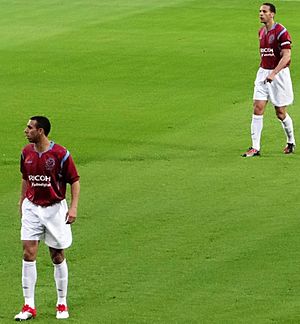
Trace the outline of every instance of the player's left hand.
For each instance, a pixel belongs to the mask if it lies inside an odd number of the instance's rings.
[[[274,81],[275,76],[272,72],[269,76],[267,76],[264,82],[265,83],[272,83],[273,79]]]
[[[70,208],[66,215],[66,224],[73,224],[75,222],[77,215],[76,210]]]

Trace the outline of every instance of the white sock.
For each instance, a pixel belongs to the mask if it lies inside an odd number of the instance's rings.
[[[62,304],[67,305],[66,299],[67,295],[68,277],[68,269],[67,264],[65,259],[62,263],[58,264],[54,264],[54,278],[56,283],[57,293],[57,305]]]
[[[261,135],[263,127],[263,115],[254,115],[254,113],[252,117],[251,128],[252,147],[253,148],[259,151],[260,149],[260,145]]]
[[[22,272],[22,281],[23,295],[25,300],[25,304],[29,305],[31,308],[35,308],[34,297],[35,291],[35,287],[37,278],[36,261],[28,262],[30,261],[24,261],[23,259]]]
[[[281,122],[283,128],[287,137],[287,143],[290,143],[295,144],[294,131],[293,126],[293,122],[291,118],[288,114],[286,114],[286,118],[282,121]]]

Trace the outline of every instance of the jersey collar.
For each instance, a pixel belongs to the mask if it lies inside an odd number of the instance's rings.
[[[277,25],[276,21],[272,26],[270,30],[268,31],[266,27],[265,28],[265,32],[266,34],[271,31],[275,29]]]
[[[44,153],[45,153],[53,149],[53,148],[55,144],[55,142],[51,140],[50,143],[49,147],[46,151],[42,152],[37,152],[34,147],[34,146],[33,144],[33,148],[38,154],[40,158]]]

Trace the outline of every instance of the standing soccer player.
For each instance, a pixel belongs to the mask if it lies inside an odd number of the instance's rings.
[[[15,316],[16,321],[28,320],[36,316],[36,312],[34,295],[37,276],[36,263],[39,241],[43,239],[49,248],[50,254],[54,267],[54,275],[57,291],[56,319],[64,319],[69,317],[67,303],[68,269],[64,254],[64,250],[72,244],[71,224],[76,220],[80,188],[79,181],[79,176],[72,158],[68,150],[48,139],[51,126],[49,120],[42,116],[35,116],[30,118],[25,131],[25,135],[30,143],[23,148],[21,159],[22,184],[21,188],[20,209],[22,219],[21,238],[23,246],[22,284],[25,303],[20,313]],[[67,182],[71,187],[71,198],[70,207],[68,208],[65,198]]]
[[[291,38],[286,28],[280,24],[274,22],[274,17],[276,13],[276,9],[274,5],[270,3],[265,3],[260,7],[259,14],[260,21],[265,25],[259,31],[260,50],[261,60],[260,67],[257,73],[254,90],[254,109],[252,118],[251,129],[252,147],[242,155],[246,157],[260,156],[260,143],[263,126],[263,116],[268,100],[274,105],[277,117],[280,121],[287,137],[287,144],[283,152],[287,154],[293,153],[295,148],[295,140],[293,126],[293,122],[286,110],[287,106],[293,103],[293,93],[292,84],[289,67],[291,59]]]

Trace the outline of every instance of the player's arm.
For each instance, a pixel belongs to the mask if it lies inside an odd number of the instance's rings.
[[[66,221],[67,224],[71,224],[75,222],[77,215],[77,210],[78,206],[80,189],[80,186],[79,179],[71,184],[71,200],[69,209],[67,214]]]
[[[25,198],[26,191],[27,185],[27,181],[23,179],[22,178],[21,185],[21,192],[19,202],[19,210],[21,217],[22,215],[22,205],[23,201]]]
[[[266,79],[266,82],[272,82],[277,74],[284,68],[285,68],[291,59],[291,49],[282,49],[281,54],[282,56],[278,64],[272,72]]]

